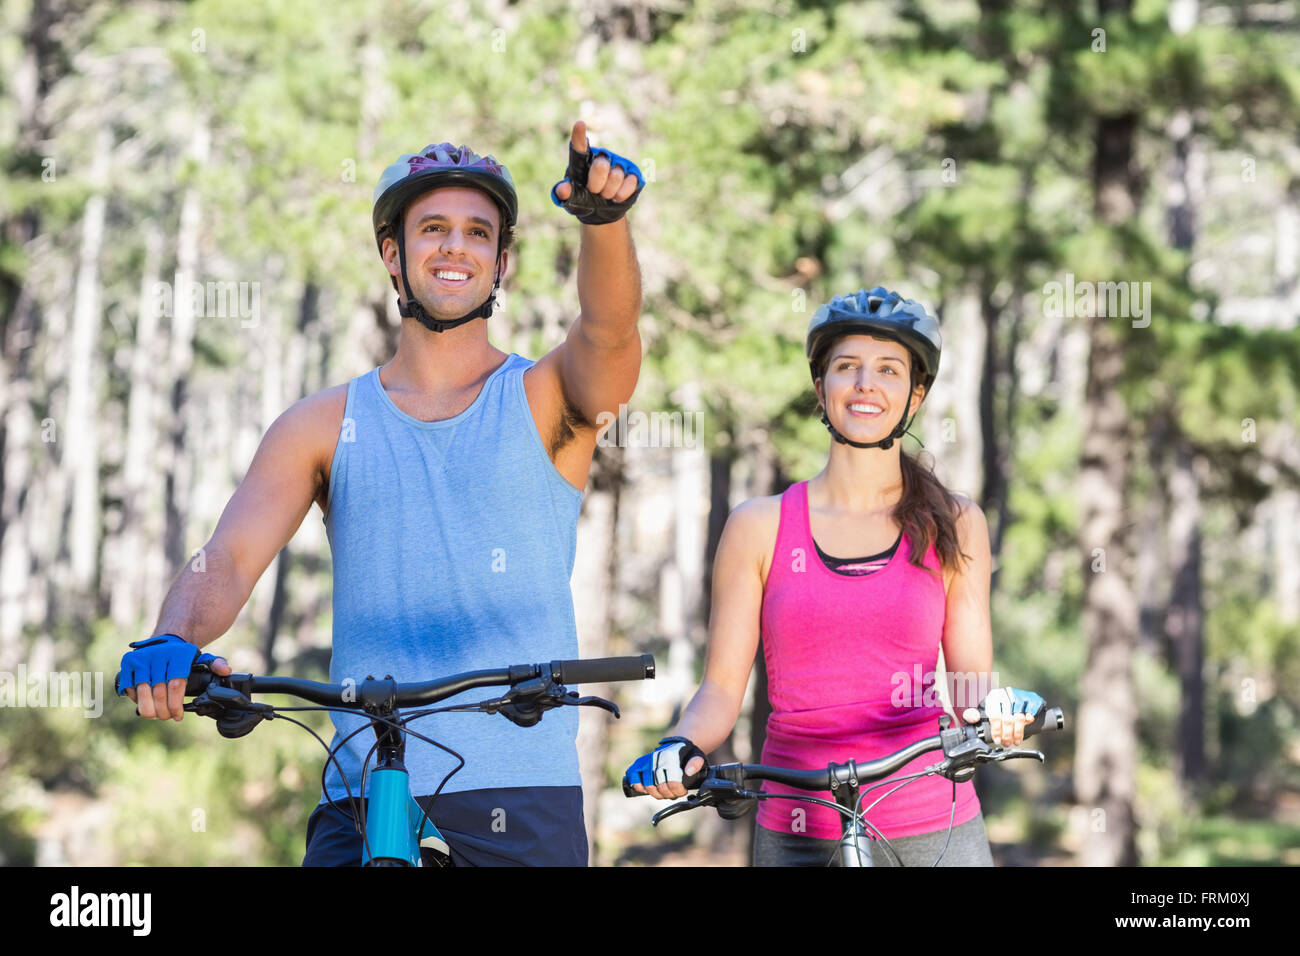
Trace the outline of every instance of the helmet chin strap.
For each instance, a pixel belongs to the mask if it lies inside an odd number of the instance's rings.
[[[399,299],[399,313],[404,317],[413,317],[431,331],[440,333],[457,327],[480,317],[486,319],[492,314],[495,304],[495,296],[500,280],[500,269],[498,264],[494,277],[494,284],[486,300],[475,309],[457,319],[449,320],[440,320],[430,316],[419,301],[414,296],[407,277],[404,237],[404,223],[398,223],[397,242],[402,285],[405,293],[405,303]]]
[[[837,442],[857,448],[866,449],[879,447],[883,450],[890,449],[896,439],[900,439],[907,433],[910,428],[911,421],[907,419],[907,410],[905,406],[903,415],[898,423],[888,436],[878,441],[867,443],[850,440],[837,431],[829,420],[825,407],[822,408],[821,419],[826,426],[831,435]],[[914,390],[914,378],[909,370],[909,397]]]

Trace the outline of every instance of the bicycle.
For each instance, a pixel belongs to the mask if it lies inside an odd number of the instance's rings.
[[[195,663],[187,683],[185,711],[215,719],[220,734],[232,740],[246,735],[265,719],[285,719],[306,729],[330,754],[322,774],[322,790],[330,807],[349,816],[329,795],[324,782],[330,760],[334,762],[347,789],[352,818],[363,838],[362,866],[425,866],[420,848],[430,850],[434,865],[451,865],[449,847],[429,816],[442,788],[466,762],[457,752],[408,727],[408,723],[430,714],[452,712],[498,713],[522,727],[534,726],[546,711],[561,706],[598,706],[620,718],[618,705],[597,696],[580,697],[564,685],[651,679],[656,675],[653,655],[642,656],[561,661],[466,672],[424,682],[400,684],[390,675],[346,684],[331,684],[293,678],[233,673],[224,677],[213,674],[208,663]],[[443,779],[425,808],[411,796],[408,773],[403,762],[407,734],[442,749],[461,762]],[[313,729],[285,714],[290,711],[354,712],[361,710],[371,721],[347,735],[332,750]],[[373,728],[377,739],[363,762],[359,791],[366,807],[363,811],[335,755],[347,741],[368,728]],[[426,706],[475,688],[510,686],[500,698],[433,709]],[[318,706],[278,707],[252,700],[252,694],[283,694],[309,701]],[[369,760],[377,752],[376,768],[368,770]],[[423,708],[402,714],[399,708]]]
[[[790,799],[830,807],[841,813],[843,824],[838,850],[842,867],[873,866],[873,839],[889,849],[899,867],[904,865],[891,844],[866,818],[866,814],[883,799],[914,780],[937,774],[953,781],[953,806],[946,843],[932,866],[937,866],[947,849],[956,808],[956,783],[969,781],[980,764],[1021,758],[1045,760],[1041,751],[997,747],[992,740],[989,720],[980,704],[980,721],[954,727],[949,714],[939,717],[940,734],[916,741],[891,755],[861,764],[851,759],[844,764],[831,763],[827,769],[812,770],[734,763],[705,767],[681,780],[684,787],[698,791],[652,816],[653,826],[671,815],[711,805],[723,819],[737,819],[751,811],[760,799]],[[1046,708],[1024,728],[1024,739],[1044,731],[1064,729],[1064,715],[1059,707]],[[747,782],[768,780],[811,792],[830,791],[835,802],[816,797],[766,793],[746,788]],[[918,756],[941,749],[945,759],[918,772],[901,778],[885,780]],[[894,782],[899,783],[863,810],[862,801],[869,791]],[[626,797],[646,796],[632,789],[625,776],[622,789]],[[875,836],[867,839],[868,828]]]

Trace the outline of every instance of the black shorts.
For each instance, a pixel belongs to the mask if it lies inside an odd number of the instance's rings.
[[[588,852],[581,787],[533,787],[529,788],[498,788],[439,794],[434,808],[434,822],[449,846],[453,864],[460,866],[588,866]],[[305,866],[360,866],[362,856],[362,839],[351,818],[323,804],[313,812],[307,825]],[[416,799],[422,807],[429,806],[427,796]],[[337,804],[347,810],[351,806],[345,799]],[[425,849],[426,865],[432,860]]]

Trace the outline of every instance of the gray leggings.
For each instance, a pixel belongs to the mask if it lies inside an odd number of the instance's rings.
[[[753,847],[753,866],[841,866],[837,840],[783,833],[756,826]],[[954,827],[939,866],[994,866],[981,813],[967,823]],[[947,826],[940,830],[906,837],[891,838],[889,842],[906,867],[928,867],[934,864],[948,838]],[[872,841],[872,863],[878,867],[894,867],[898,865],[890,851],[878,841]]]

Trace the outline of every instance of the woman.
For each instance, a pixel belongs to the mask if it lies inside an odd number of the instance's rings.
[[[711,630],[704,681],[669,737],[629,768],[627,779],[637,790],[663,800],[686,795],[681,780],[704,767],[703,755],[726,741],[737,718],[761,632],[772,706],[761,763],[808,768],[883,756],[935,731],[940,713],[931,683],[941,645],[948,675],[963,674],[968,688],[987,688],[992,667],[989,591],[991,558],[986,520],[976,504],[952,494],[898,445],[936,376],[941,347],[937,321],[918,304],[880,287],[833,299],[813,316],[805,347],[823,419],[834,439],[826,467],[814,479],[791,486],[784,494],[748,500],[730,515],[715,558]],[[954,816],[952,782],[936,775],[913,781],[879,803],[866,817],[889,841],[904,865],[932,865],[943,850],[942,865],[993,865],[978,800],[970,783],[957,784]],[[759,803],[754,848],[755,865],[824,865],[834,854],[842,826],[835,810],[790,800],[764,800]],[[989,713],[996,741],[1016,745],[1042,702],[1035,694],[995,693],[1002,706]],[[898,776],[918,771],[936,759],[932,753],[913,760]],[[896,865],[888,851],[876,850],[875,865]],[[794,794],[796,790],[765,782],[767,793]],[[976,705],[978,700],[953,699],[958,710]],[[875,790],[866,805],[890,788]]]

